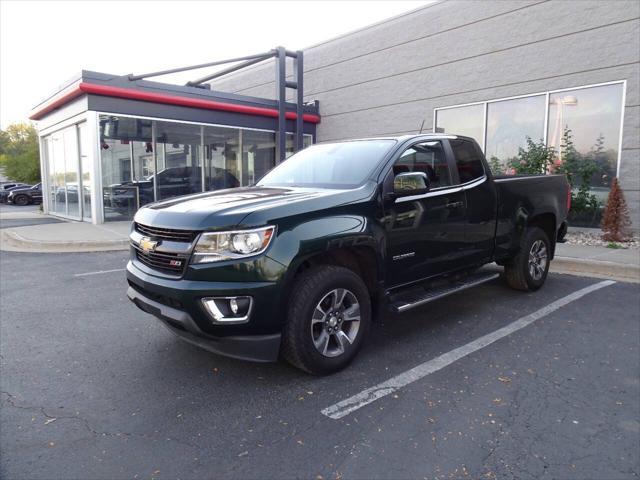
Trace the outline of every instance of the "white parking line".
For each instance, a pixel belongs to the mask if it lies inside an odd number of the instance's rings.
[[[340,419],[364,406],[428,375],[442,369],[458,360],[487,346],[531,324],[537,320],[548,315],[566,305],[592,292],[616,283],[615,281],[607,280],[589,286],[559,299],[540,309],[515,321],[510,324],[440,356],[419,365],[386,381],[339,402],[322,410],[322,414],[333,419]]]
[[[118,272],[122,272],[126,270],[127,269],[121,268],[123,269],[115,269],[111,270],[97,271],[84,273],[74,274],[74,277],[79,277],[96,275],[109,273]]]

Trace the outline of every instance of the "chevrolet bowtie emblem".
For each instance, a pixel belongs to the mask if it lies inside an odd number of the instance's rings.
[[[144,253],[149,253],[153,252],[159,243],[160,242],[150,239],[152,238],[146,237],[142,237],[139,244],[141,248]]]

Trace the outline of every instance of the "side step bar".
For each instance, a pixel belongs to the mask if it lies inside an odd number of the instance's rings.
[[[444,285],[432,288],[416,287],[390,295],[389,300],[389,305],[391,310],[396,313],[401,313],[414,308],[444,297],[490,281],[499,277],[500,273],[490,272],[476,272],[459,280],[453,281]]]

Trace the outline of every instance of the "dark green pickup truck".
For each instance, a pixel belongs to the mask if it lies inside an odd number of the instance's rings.
[[[499,274],[478,268],[493,261],[504,267],[505,281],[514,288],[531,292],[543,286],[556,245],[565,235],[570,189],[564,175],[493,177],[478,145],[471,138],[434,134],[320,144],[302,150],[272,170],[254,186],[197,194],[148,205],[137,211],[131,231],[131,259],[127,267],[128,297],[141,309],[158,317],[172,332],[191,343],[223,355],[257,361],[274,361],[281,357],[305,371],[316,374],[331,373],[347,366],[360,349],[373,320],[385,311],[400,313],[441,297],[495,279]]]

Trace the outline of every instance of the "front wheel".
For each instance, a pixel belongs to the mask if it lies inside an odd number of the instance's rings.
[[[529,227],[525,232],[521,241],[521,248],[519,253],[505,264],[505,277],[508,284],[514,289],[526,291],[534,291],[539,289],[544,283],[547,277],[550,263],[550,242],[545,232],[541,229],[537,227]]]
[[[369,293],[361,278],[351,270],[335,266],[319,266],[302,273],[297,279],[291,295],[283,338],[282,354],[289,363],[309,373],[319,375],[332,373],[343,369],[353,360],[360,348],[368,330],[371,320],[371,309]]]
[[[29,198],[25,195],[17,195],[14,200],[14,204],[20,206],[25,206],[29,204]]]

